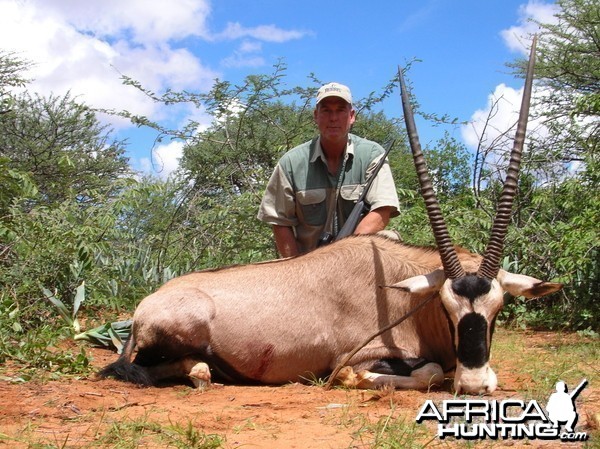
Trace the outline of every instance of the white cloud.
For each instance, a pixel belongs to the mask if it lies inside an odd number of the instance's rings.
[[[251,53],[258,52],[262,51],[262,44],[259,42],[244,41],[240,46],[239,51],[245,53]]]
[[[436,6],[434,2],[424,3],[426,2],[419,2],[419,8],[412,13],[399,18],[400,24],[397,26],[400,31],[405,32],[409,32],[417,28],[426,26],[427,21],[428,19],[434,11]]]
[[[231,56],[224,58],[221,62],[222,66],[227,67],[258,67],[264,65],[264,58],[259,54],[262,50],[262,45],[260,42],[252,41],[244,41],[236,51]]]
[[[518,118],[522,100],[523,88],[517,90],[500,83],[496,88],[494,92],[489,95],[485,107],[474,112],[469,123],[461,127],[461,136],[467,147],[476,152],[479,146],[479,152],[487,154],[486,159],[487,163],[493,166],[500,160],[509,155],[513,145]],[[527,151],[528,140],[534,136],[538,139],[542,139],[550,133],[543,123],[541,118],[534,119],[531,117],[540,117],[539,111],[536,111],[535,99],[549,94],[549,92],[540,90],[534,85],[532,96],[532,102],[527,127],[524,151]],[[499,169],[505,168],[506,161],[503,161]]]
[[[295,39],[299,39],[311,33],[294,30],[284,30],[274,25],[264,25],[250,28],[245,27],[238,23],[228,23],[225,30],[221,33],[215,35],[215,39],[236,39],[249,37],[263,41],[280,43]]]
[[[162,23],[158,18],[161,8],[145,7],[147,2],[139,1],[123,2],[123,7],[113,1],[93,2],[93,9],[88,2],[70,1],[66,0],[30,1],[0,0],[0,41],[4,42],[3,49],[13,51],[34,63],[28,76],[34,79],[29,88],[43,94],[54,93],[61,96],[68,91],[89,105],[102,108],[125,109],[135,113],[155,118],[159,116],[159,106],[137,90],[122,84],[120,77],[125,74],[141,82],[146,88],[159,92],[168,86],[174,89],[190,88],[207,90],[218,73],[203,66],[197,57],[186,50],[172,48],[166,43],[157,43],[157,36],[166,39],[180,37],[183,29],[188,33],[195,32],[184,22],[180,29],[174,22],[181,14],[163,12],[165,19]],[[144,9],[153,10],[154,16],[145,27],[141,25],[140,17],[148,17]],[[133,30],[134,40],[124,40],[128,29]],[[169,2],[169,10],[182,12],[181,8],[176,8]],[[148,31],[154,22],[157,28],[155,34]],[[123,122],[115,121],[113,126],[128,125]],[[111,18],[116,18],[112,26],[107,25]],[[192,14],[198,10],[204,11],[199,7],[191,10]],[[200,16],[197,21],[203,22],[204,17]],[[108,33],[115,33],[108,39]],[[194,2],[201,6],[203,2]]]
[[[3,44],[3,50],[12,51],[33,62],[34,66],[28,76],[34,79],[29,89],[45,94],[53,93],[61,95],[69,91],[91,106],[104,108],[123,109],[153,118],[159,117],[159,106],[134,88],[122,85],[121,74],[131,77],[151,91],[161,92],[168,88],[175,90],[207,91],[220,73],[204,64],[189,50],[175,47],[179,40],[191,37],[208,41],[251,38],[255,41],[244,40],[239,49],[228,60],[230,66],[263,65],[261,41],[278,43],[303,37],[304,33],[296,31],[287,31],[271,25],[248,28],[237,23],[228,25],[222,33],[210,33],[206,24],[211,12],[209,0],[179,0],[166,2],[162,0],[112,0],[92,1],[70,0],[0,0],[0,40]]]
[[[486,142],[492,142],[496,140],[508,130],[511,129],[516,122],[523,89],[518,90],[518,91],[503,84],[501,84],[496,87],[495,91],[488,96],[487,103],[485,107],[474,112],[469,123],[461,128],[462,139],[469,148],[476,148],[482,139]]]
[[[190,36],[207,36],[206,19],[210,12],[210,3],[205,0],[178,0],[174,1],[154,0],[105,0],[99,1],[63,0],[30,0],[26,2],[47,14],[51,14],[64,21],[83,33],[90,33],[95,36],[122,39],[127,37],[131,41],[143,44],[158,43]]]
[[[530,0],[527,4],[521,5],[518,12],[519,15],[518,24],[500,32],[505,43],[510,50],[524,54],[528,54],[532,35],[537,32],[539,28],[536,22],[545,23],[556,23],[556,19],[555,15],[559,10],[558,5],[551,3],[547,3],[537,0]]]
[[[152,158],[142,158],[140,161],[140,165],[144,172],[153,172],[158,174],[163,179],[167,179],[179,166],[180,159],[183,155],[183,151],[184,143],[181,141],[173,141],[167,144],[157,146],[152,152]]]
[[[211,0],[104,0],[100,1],[64,0],[0,0],[0,40],[4,51],[14,52],[20,57],[33,63],[33,68],[25,76],[33,80],[27,90],[45,95],[63,95],[70,91],[72,96],[93,107],[129,111],[134,114],[146,116],[155,121],[169,120],[171,124],[179,124],[183,117],[197,114],[189,106],[173,109],[154,102],[137,89],[122,84],[121,76],[125,75],[139,82],[144,88],[159,94],[167,89],[206,92],[211,88],[215,78],[223,77],[218,71],[204,64],[198,56],[179,46],[183,39],[195,39],[213,43],[225,40],[242,40],[241,45],[228,59],[225,55],[223,67],[257,66],[265,64],[261,42],[279,43],[303,37],[306,33],[268,25],[249,28],[237,23],[227,25],[224,31],[215,33],[210,31],[207,24],[211,13]],[[126,129],[131,123],[103,114],[100,118],[118,129]],[[171,160],[160,150],[157,155],[165,158],[167,171]]]
[[[496,150],[507,152],[512,148],[512,141],[521,103],[523,88],[515,89],[504,84],[499,84],[488,96],[485,107],[477,110],[472,114],[470,122],[461,128],[461,133],[463,140],[468,147],[474,150],[481,144],[482,148],[492,148]],[[531,0],[526,4],[519,6],[519,19],[517,25],[501,31],[501,36],[509,49],[527,55],[530,48],[532,35],[540,29],[535,21],[543,23],[552,23],[556,21],[555,15],[558,10],[557,5],[536,0]],[[537,122],[530,119],[528,125],[528,135],[535,133],[539,135],[546,134],[548,130]],[[549,93],[540,91],[534,84],[532,95],[532,104],[535,104],[535,98]],[[533,113],[529,116],[539,116],[539,114]]]

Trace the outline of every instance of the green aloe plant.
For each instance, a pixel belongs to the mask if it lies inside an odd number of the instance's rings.
[[[67,325],[72,327],[76,335],[74,337],[75,340],[84,340],[102,346],[115,348],[119,354],[122,352],[125,341],[127,340],[131,331],[132,320],[119,321],[105,324],[81,333],[81,325],[76,317],[81,305],[85,299],[85,282],[83,282],[77,287],[73,303],[73,309],[71,313],[63,301],[58,298],[56,294],[45,288],[42,289],[45,296],[55,307]]]
[[[120,355],[121,354],[126,340],[127,340],[131,332],[132,320],[127,320],[110,323],[107,323],[90,330],[75,335],[74,340],[85,340],[98,345],[106,347],[114,347]]]
[[[76,316],[82,303],[85,301],[85,280],[77,287],[73,303],[73,309],[71,313],[67,307],[56,295],[56,291],[53,293],[46,288],[42,288],[43,293],[48,301],[50,301],[56,308],[66,324],[73,328],[76,333],[79,333],[81,330],[79,322]]]

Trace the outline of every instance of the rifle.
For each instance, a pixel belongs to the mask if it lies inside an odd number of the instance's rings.
[[[365,199],[372,184],[386,160],[395,142],[393,139],[388,145],[382,157],[379,161],[370,177],[366,182],[362,192],[357,201],[351,213],[336,237],[335,238],[336,241],[353,233],[365,213],[369,211],[369,209],[365,203]]]

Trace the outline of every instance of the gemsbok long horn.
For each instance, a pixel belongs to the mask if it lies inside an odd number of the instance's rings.
[[[529,111],[533,80],[537,36],[534,36],[531,47],[523,95],[515,137],[505,181],[498,205],[496,215],[492,227],[491,236],[480,266],[477,275],[489,279],[495,278],[499,272],[504,243],[511,217],[513,201],[517,191],[520,166],[524,143]]]
[[[413,157],[421,188],[421,192],[425,202],[426,208],[432,228],[446,277],[452,279],[456,279],[464,276],[465,274],[452,243],[435,194],[428,172],[426,164],[421,148],[417,132],[412,109],[401,69],[398,67],[398,72],[401,90],[402,103],[406,128]]]

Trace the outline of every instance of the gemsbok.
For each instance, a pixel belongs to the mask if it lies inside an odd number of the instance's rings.
[[[531,52],[515,140],[488,246],[483,257],[452,245],[425,166],[402,73],[399,77],[407,131],[437,248],[411,246],[379,235],[355,235],[294,258],[192,273],[175,278],[141,301],[134,314],[131,336],[118,360],[104,368],[99,374],[150,386],[166,378],[182,378],[206,389],[213,380],[235,383],[280,384],[327,376],[367,337],[405,315],[410,315],[399,325],[380,334],[350,357],[339,376],[341,383],[363,389],[389,385],[399,388],[424,389],[443,382],[446,374],[454,371],[454,387],[457,393],[477,394],[494,392],[498,380],[489,363],[491,343],[495,320],[503,305],[504,291],[516,296],[537,297],[558,291],[562,285],[500,270],[500,261],[516,188],[531,95],[535,47],[535,38]]]

